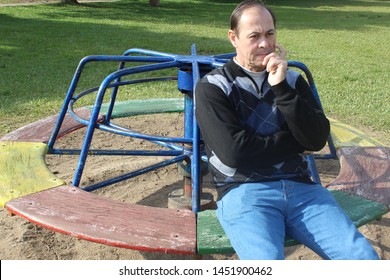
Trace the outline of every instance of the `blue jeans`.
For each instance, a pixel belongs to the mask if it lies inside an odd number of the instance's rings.
[[[305,245],[324,259],[347,259],[351,260],[366,259],[379,259],[378,255],[366,238],[359,232],[349,218],[337,203],[331,193],[325,188],[317,184],[308,184],[283,180],[273,182],[241,184],[224,195],[218,202],[217,216],[239,258],[244,259],[284,259],[284,242],[286,234]]]

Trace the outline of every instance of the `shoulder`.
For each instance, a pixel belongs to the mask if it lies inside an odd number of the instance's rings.
[[[292,88],[296,89],[298,82],[299,84],[302,82],[306,82],[306,81],[299,72],[296,71],[289,68],[288,70],[287,68],[286,79],[287,82]]]
[[[289,85],[293,88],[296,88],[297,81],[301,78],[303,78],[300,73],[296,71],[289,68],[287,71],[286,76],[286,80]]]
[[[234,79],[237,77],[237,71],[235,63],[231,61],[229,61],[221,67],[213,70],[204,76],[199,82],[197,87],[201,88],[210,86],[219,88],[221,90],[225,93],[229,93],[231,90]]]

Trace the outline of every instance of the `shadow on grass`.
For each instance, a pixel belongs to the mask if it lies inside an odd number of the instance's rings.
[[[134,47],[181,54],[188,54],[193,43],[197,44],[199,54],[216,54],[234,51],[226,37],[226,33],[229,28],[230,13],[237,4],[238,0],[204,0],[192,1],[162,0],[159,8],[150,7],[147,0],[124,0],[115,2],[87,3],[77,6],[55,4],[0,8],[0,77],[0,94],[2,101],[0,107],[0,114],[4,116],[29,112],[34,116],[34,108],[31,108],[32,100],[42,100],[37,104],[49,110],[63,99],[76,67],[82,57],[95,54],[121,54],[127,49]],[[388,27],[390,15],[387,11],[390,3],[385,1],[315,0],[274,1],[268,0],[268,4],[275,10],[278,18],[278,28],[286,31],[319,29],[324,30],[344,30],[359,31],[374,27]],[[112,65],[91,70],[90,79],[94,85],[114,69]],[[380,12],[341,9],[347,5],[366,7],[383,7]],[[328,9],[314,9],[321,6],[331,7]],[[218,34],[222,30],[218,38],[212,34]]]
[[[150,7],[147,1],[142,0],[122,1],[115,2],[93,3],[85,3],[78,7],[71,7],[55,13],[42,13],[50,18],[60,18],[67,17],[109,20],[130,20],[146,24],[162,23],[176,25],[184,23],[190,23],[201,28],[206,28],[210,25],[228,29],[230,14],[239,1],[233,0],[219,0],[215,1],[207,0],[201,0],[192,2],[168,1],[161,1],[161,7]],[[315,0],[311,1],[303,0],[287,1],[289,0],[274,1],[268,0],[268,4],[275,12],[279,22],[283,28],[290,29],[310,29],[314,28],[336,30],[342,29],[359,30],[363,29],[369,26],[388,26],[386,19],[389,20],[390,16],[387,11],[380,12],[366,11],[355,11],[345,10],[344,7],[349,6],[390,8],[390,3],[387,1],[367,1],[345,0],[340,1],[334,0]],[[319,7],[328,7],[320,10],[314,10]],[[336,8],[344,8],[342,12]]]
[[[227,40],[215,39],[211,40],[205,37],[188,33],[181,29],[168,33],[160,32],[149,29],[144,25],[133,25],[130,31],[128,27],[107,23],[98,24],[94,23],[68,21],[64,22],[60,20],[62,16],[57,14],[49,19],[49,15],[39,19],[21,18],[5,14],[0,14],[1,37],[0,68],[0,93],[1,99],[0,112],[4,115],[16,112],[33,112],[36,108],[31,107],[32,101],[42,100],[42,107],[57,107],[53,102],[61,103],[64,97],[78,63],[84,57],[90,55],[120,55],[129,48],[141,48],[181,54],[191,54],[191,44],[195,43],[199,46],[198,51],[211,50],[216,54],[222,52],[223,48],[229,48]],[[92,86],[98,86],[105,77],[117,69],[118,63],[103,63],[89,64],[85,71],[88,84]]]

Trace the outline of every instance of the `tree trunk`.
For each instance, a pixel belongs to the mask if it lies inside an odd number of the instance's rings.
[[[160,0],[149,0],[149,5],[153,7],[157,7],[160,6]]]
[[[76,0],[61,0],[61,3],[66,4],[70,4],[77,5],[81,4]]]

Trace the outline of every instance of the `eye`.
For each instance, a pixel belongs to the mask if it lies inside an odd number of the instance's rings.
[[[273,37],[275,34],[275,32],[269,32],[265,35],[267,35],[267,37]]]

